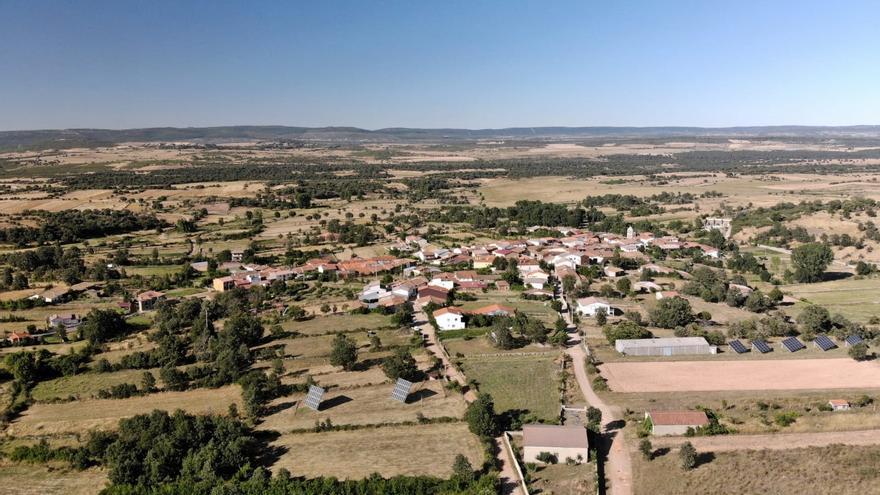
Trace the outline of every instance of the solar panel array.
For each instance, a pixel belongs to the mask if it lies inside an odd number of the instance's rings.
[[[863,339],[858,335],[851,335],[845,338],[846,345],[853,346],[863,342]]]
[[[325,391],[324,388],[313,385],[311,385],[306,398],[304,404],[311,409],[318,411]]]
[[[733,340],[728,343],[729,347],[737,353],[740,354],[748,352],[749,350],[741,341],[737,340]]]
[[[761,353],[767,353],[772,351],[772,348],[768,345],[766,341],[758,339],[759,340],[752,340],[752,347]]]
[[[805,348],[805,345],[795,337],[788,337],[781,342],[786,349],[791,352],[795,352]]]
[[[399,377],[391,394],[392,399],[400,402],[405,403],[412,387],[413,383],[409,381]]]
[[[814,342],[821,350],[826,351],[836,348],[837,346],[830,338],[824,335],[819,335],[814,340]]]

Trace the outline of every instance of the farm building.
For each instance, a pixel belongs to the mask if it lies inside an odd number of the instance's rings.
[[[717,354],[717,347],[711,345],[702,337],[671,337],[669,338],[631,339],[618,339],[615,343],[616,350],[622,354],[636,356],[665,356],[699,354]]]
[[[694,429],[708,425],[709,423],[707,415],[702,411],[647,411],[645,414],[645,419],[651,421],[651,433],[656,436],[671,435],[685,435],[689,427]]]
[[[536,457],[544,451],[555,455],[561,463],[567,458],[577,460],[579,455],[585,462],[589,455],[589,447],[586,429],[580,426],[569,426],[534,424],[523,425],[523,456],[524,462],[539,462]]]
[[[828,403],[831,408],[836,411],[845,410],[849,410],[851,407],[848,401],[840,399],[831,399]]]

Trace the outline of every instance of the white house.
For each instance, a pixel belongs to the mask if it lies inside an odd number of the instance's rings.
[[[434,311],[433,315],[439,329],[442,330],[456,330],[465,328],[465,324],[462,311],[458,308],[454,307],[445,307]]]
[[[443,288],[447,290],[452,290],[454,287],[454,281],[450,279],[437,277],[431,279],[428,285],[433,286],[439,287]]]
[[[581,314],[588,316],[594,316],[600,308],[605,310],[606,314],[612,314],[612,306],[605,300],[594,297],[585,297],[577,300],[577,306],[576,310]]]
[[[373,309],[377,307],[380,299],[389,295],[391,293],[381,286],[380,282],[374,281],[367,285],[363,290],[359,296],[359,300],[369,309]]]

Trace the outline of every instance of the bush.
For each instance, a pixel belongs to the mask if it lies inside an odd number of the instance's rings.
[[[788,412],[781,412],[776,414],[774,418],[774,422],[778,425],[784,427],[790,426],[791,424],[795,423],[799,416],[798,412],[790,411]]]
[[[697,457],[697,452],[693,445],[689,442],[685,442],[685,443],[681,445],[679,452],[679,457],[681,465],[684,470],[690,470],[696,467]]]
[[[558,458],[556,455],[549,452],[540,452],[536,457],[537,460],[547,464],[555,464],[558,462]]]

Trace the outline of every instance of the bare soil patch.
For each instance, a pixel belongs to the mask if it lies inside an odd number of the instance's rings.
[[[614,392],[665,392],[733,390],[797,390],[867,388],[880,387],[880,362],[857,362],[850,359],[804,359],[800,360],[748,361],[723,361],[625,362],[607,363],[600,366],[601,371]]]

